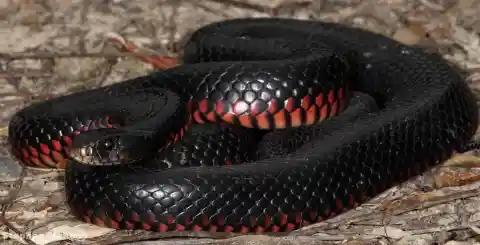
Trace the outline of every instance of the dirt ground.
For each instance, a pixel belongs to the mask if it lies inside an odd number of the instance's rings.
[[[313,244],[480,244],[480,202],[479,161],[474,153],[453,158],[442,167],[390,190],[358,208],[328,221],[310,226],[286,236],[250,235],[233,237],[226,234],[215,235],[199,233],[177,234],[164,234],[144,232],[117,231],[85,224],[71,217],[63,199],[63,171],[43,171],[21,168],[6,150],[7,126],[11,115],[20,108],[33,102],[62,94],[110,84],[145,74],[153,68],[107,41],[106,37],[114,35],[125,38],[155,54],[164,55],[177,55],[181,50],[182,41],[195,29],[207,23],[229,18],[242,17],[278,16],[346,23],[384,34],[405,43],[424,46],[431,50],[441,52],[447,60],[463,69],[472,88],[476,89],[480,83],[480,18],[480,2],[475,0],[251,0],[145,0],[137,1],[115,0],[73,0],[0,0],[0,142],[0,202],[2,214],[0,218],[0,244],[7,244],[246,244],[278,245]],[[191,238],[173,238],[173,236],[185,235]]]

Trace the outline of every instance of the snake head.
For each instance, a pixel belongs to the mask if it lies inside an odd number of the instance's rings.
[[[101,166],[125,164],[140,160],[142,156],[140,151],[135,148],[141,145],[140,140],[145,140],[143,136],[131,135],[121,130],[115,129],[102,129],[100,130],[94,130],[86,132],[75,137],[69,150],[69,155],[70,159],[82,164]],[[131,153],[136,151],[135,155]]]

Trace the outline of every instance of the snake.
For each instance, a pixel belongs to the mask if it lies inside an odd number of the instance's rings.
[[[429,52],[418,46],[403,44],[384,35],[351,25],[322,21],[264,17],[228,19],[207,24],[194,31],[185,44],[181,61],[178,65],[113,84],[60,96],[29,105],[14,114],[9,125],[9,143],[12,153],[22,164],[32,167],[65,169],[65,191],[67,203],[73,215],[84,222],[117,229],[139,229],[159,232],[176,231],[194,231],[256,233],[292,231],[336,216],[360,205],[393,186],[421,174],[457,153],[464,152],[478,128],[478,112],[475,95],[459,71],[435,52]]]

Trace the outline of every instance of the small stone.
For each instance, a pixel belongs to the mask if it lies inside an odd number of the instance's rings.
[[[394,38],[395,40],[405,44],[412,45],[419,43],[421,41],[421,37],[415,33],[412,29],[408,28],[404,28],[397,30],[393,36],[393,40]]]

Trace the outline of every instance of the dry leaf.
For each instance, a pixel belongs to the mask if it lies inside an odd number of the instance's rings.
[[[384,236],[395,239],[400,239],[403,237],[411,235],[411,233],[405,231],[398,228],[388,226],[386,227],[380,227],[373,229],[371,233],[375,235]]]
[[[79,241],[91,238],[100,236],[112,231],[112,229],[99,227],[97,226],[86,224],[82,224],[74,226],[64,225],[56,227],[45,233],[37,235],[32,236],[30,239],[40,245],[48,244],[55,241],[59,241],[69,239]]]

